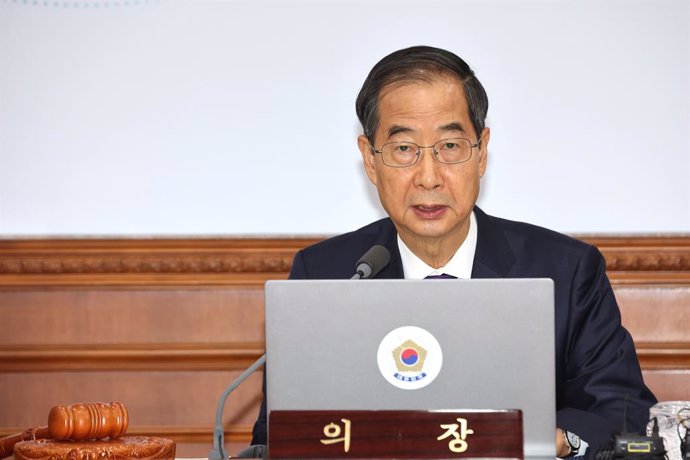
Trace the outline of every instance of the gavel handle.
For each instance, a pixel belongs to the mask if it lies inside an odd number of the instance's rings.
[[[6,437],[0,438],[0,459],[13,455],[14,446],[19,442],[24,441],[38,439],[44,439],[49,437],[49,431],[47,426],[39,427],[30,428],[22,432],[12,435]]]

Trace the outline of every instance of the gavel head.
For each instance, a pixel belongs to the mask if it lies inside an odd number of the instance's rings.
[[[124,404],[117,402],[110,403],[80,403],[67,406],[56,406],[50,411],[48,423],[48,430],[51,438],[59,441],[70,440],[80,441],[82,440],[108,438],[115,439],[124,435],[128,426],[128,413]]]

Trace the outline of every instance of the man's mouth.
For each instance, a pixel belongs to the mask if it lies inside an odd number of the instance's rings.
[[[447,210],[447,206],[443,205],[423,204],[418,205],[413,205],[412,208],[416,215],[422,218],[428,219],[432,219],[440,217]]]

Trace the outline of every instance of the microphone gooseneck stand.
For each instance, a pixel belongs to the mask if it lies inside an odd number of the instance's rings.
[[[209,453],[208,460],[226,460],[229,458],[224,449],[224,428],[222,422],[222,416],[225,403],[230,394],[250,376],[254,372],[266,362],[266,355],[264,354],[258,359],[237,378],[230,385],[221,396],[217,408],[215,424],[213,435],[213,448]]]

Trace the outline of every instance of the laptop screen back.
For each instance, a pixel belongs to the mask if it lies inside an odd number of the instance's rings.
[[[479,280],[295,280],[266,282],[267,410],[348,410],[519,409],[523,411],[525,455],[531,457],[554,456],[555,403],[554,298],[553,281],[546,279],[483,279]]]

